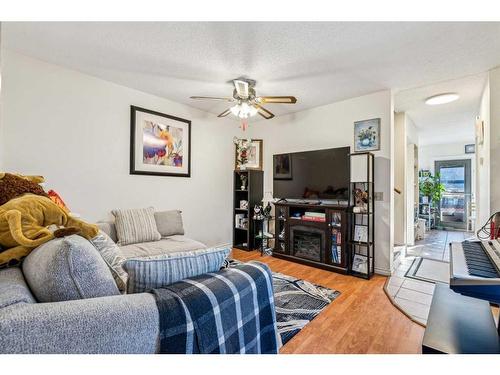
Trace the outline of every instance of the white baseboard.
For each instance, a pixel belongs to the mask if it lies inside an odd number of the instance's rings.
[[[377,274],[385,276],[391,276],[392,273],[391,270],[388,270],[384,268],[379,268],[375,267],[374,272]]]

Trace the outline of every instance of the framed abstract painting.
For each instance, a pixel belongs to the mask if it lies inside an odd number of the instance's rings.
[[[372,119],[354,122],[354,152],[360,152],[375,151],[380,150],[380,118]]]
[[[178,177],[190,177],[191,133],[191,121],[177,117],[146,109],[134,106],[131,106],[131,133],[130,156],[130,174],[143,175],[173,176]]]

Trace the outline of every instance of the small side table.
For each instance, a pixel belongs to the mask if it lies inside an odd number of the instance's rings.
[[[266,255],[272,255],[272,249],[269,245],[269,240],[274,239],[274,235],[270,233],[264,231],[265,228],[269,229],[269,221],[273,219],[272,217],[268,217],[261,219],[253,219],[255,223],[261,223],[261,225],[254,225],[255,228],[260,228],[255,236],[255,240],[260,240],[260,244],[261,256]],[[264,226],[264,223],[268,225]]]

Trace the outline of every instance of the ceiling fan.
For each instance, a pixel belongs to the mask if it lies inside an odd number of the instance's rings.
[[[234,87],[232,97],[218,97],[192,96],[189,98],[199,100],[210,100],[225,101],[236,104],[218,115],[218,117],[225,117],[232,114],[243,120],[245,120],[252,116],[258,114],[266,119],[270,119],[274,117],[274,114],[262,106],[262,104],[272,104],[276,103],[289,104],[295,104],[298,100],[293,96],[257,96],[255,89],[256,82],[257,81],[245,78],[239,78],[232,80]]]

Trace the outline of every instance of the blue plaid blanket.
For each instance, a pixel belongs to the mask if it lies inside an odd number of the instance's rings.
[[[163,288],[153,290],[160,317],[160,353],[201,353],[205,354],[242,353],[277,353],[280,344],[276,326],[276,319],[271,272],[267,265],[257,262],[250,262],[234,267],[184,280]]]

